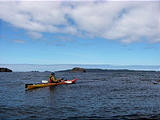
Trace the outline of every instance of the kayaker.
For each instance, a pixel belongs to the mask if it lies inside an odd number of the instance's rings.
[[[49,79],[49,83],[55,83],[63,81],[63,79],[59,78],[61,79],[56,79],[55,74],[53,71],[51,74],[50,72]]]

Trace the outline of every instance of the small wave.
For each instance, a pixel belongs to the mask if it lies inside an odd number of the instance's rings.
[[[118,116],[114,116],[113,119],[124,120],[159,120],[160,119],[160,115],[159,114],[157,115],[151,115],[153,114],[149,115],[137,114],[132,114],[130,115],[126,115]]]
[[[95,116],[79,116],[75,117],[69,117],[65,119],[62,120],[108,120],[108,118]]]

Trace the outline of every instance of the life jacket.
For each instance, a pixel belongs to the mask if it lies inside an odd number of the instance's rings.
[[[49,83],[57,82],[56,78],[54,77],[56,76],[50,75],[49,76]]]
[[[50,78],[49,76],[49,83],[53,83],[52,82]]]

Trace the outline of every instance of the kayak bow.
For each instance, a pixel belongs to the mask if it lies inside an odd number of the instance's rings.
[[[72,84],[76,82],[76,80],[79,80],[76,78],[72,80],[68,80],[56,83],[45,83],[31,84],[25,84],[26,91],[27,90],[31,90],[32,89],[44,87],[53,86],[65,84]]]

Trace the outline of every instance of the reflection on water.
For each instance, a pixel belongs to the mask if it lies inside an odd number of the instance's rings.
[[[25,84],[30,83],[38,83],[43,80],[47,80],[49,73],[45,72],[22,72],[4,73],[0,73],[0,119],[28,119],[38,119],[76,119],[80,120],[93,119],[143,119],[160,119],[160,113],[159,115],[160,105],[160,84],[155,85],[151,82],[160,80],[160,72],[129,72],[111,71],[105,72],[98,72],[76,73],[56,73],[57,77],[63,77],[68,79],[79,78],[76,84],[66,85],[60,85],[58,86],[41,88],[28,91],[25,91]]]
[[[49,104],[50,106],[54,106],[56,104],[55,101],[55,95],[56,97],[55,90],[55,86],[51,87],[49,87],[49,98],[48,96]]]

